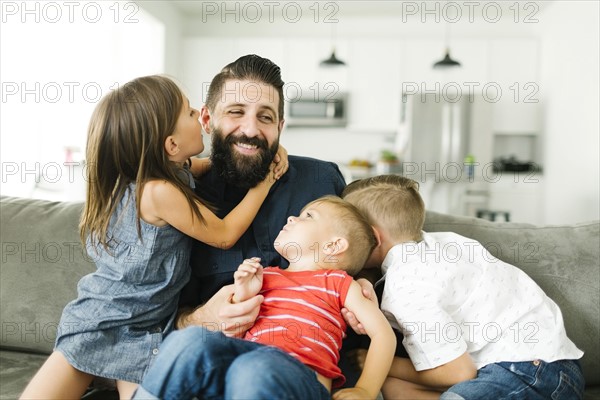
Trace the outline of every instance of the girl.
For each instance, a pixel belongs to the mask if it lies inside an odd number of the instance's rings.
[[[89,128],[87,147],[88,185],[86,202],[80,225],[80,233],[89,255],[96,262],[97,271],[82,278],[78,285],[78,298],[66,306],[59,325],[55,349],[22,394],[22,398],[80,398],[94,377],[115,379],[121,399],[130,397],[158,352],[162,339],[173,327],[180,289],[187,283],[190,272],[188,264],[192,238],[220,248],[230,248],[248,228],[273,184],[287,170],[287,154],[282,147],[265,180],[249,191],[243,201],[221,221],[193,192],[193,174],[199,174],[209,166],[207,161],[191,157],[204,151],[198,110],[190,107],[189,102],[177,85],[167,77],[149,76],[136,79],[104,97],[93,112]]]

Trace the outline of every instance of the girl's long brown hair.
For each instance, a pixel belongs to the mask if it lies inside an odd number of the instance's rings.
[[[163,179],[175,185],[185,196],[193,212],[190,217],[197,216],[200,221],[205,221],[194,201],[201,201],[185,181],[178,176],[179,166],[169,160],[164,147],[165,139],[173,133],[184,102],[184,96],[177,84],[167,77],[154,75],[138,78],[107,94],[99,103],[94,111],[89,124],[86,153],[86,168],[87,186],[86,201],[80,223],[80,235],[84,244],[88,234],[93,243],[98,243],[108,248],[109,239],[107,235],[111,217],[130,183],[136,183],[137,229],[140,237],[140,201],[144,183],[153,179]]]

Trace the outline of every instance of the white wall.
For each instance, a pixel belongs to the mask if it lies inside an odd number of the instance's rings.
[[[599,3],[594,1],[558,2],[541,15],[540,31],[541,43],[541,80],[540,85],[545,105],[543,120],[545,129],[545,174],[546,184],[544,213],[546,223],[556,224],[600,219],[600,167],[599,86],[599,48]]]
[[[184,18],[181,14],[173,5],[168,2],[160,1],[152,1],[147,0],[135,2],[144,10],[163,23],[164,27],[164,51],[161,49],[164,55],[164,73],[176,77],[180,77],[182,72],[182,67],[180,61],[181,54],[182,30],[182,22]]]

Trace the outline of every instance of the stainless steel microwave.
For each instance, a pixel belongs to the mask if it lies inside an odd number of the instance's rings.
[[[336,93],[338,94],[325,96],[322,98],[316,98],[313,96],[307,96],[292,100],[286,102],[285,118],[286,126],[325,127],[342,127],[347,125],[347,103],[348,95],[345,93]]]

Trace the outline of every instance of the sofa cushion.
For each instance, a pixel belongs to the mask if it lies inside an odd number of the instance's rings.
[[[94,264],[86,258],[78,233],[78,223],[83,203],[47,202],[49,201],[1,197],[0,202],[1,267],[0,294],[2,331],[0,345],[4,349],[23,349],[30,352],[49,353],[53,350],[58,322],[65,304],[76,297],[76,287],[80,277],[95,270]]]
[[[432,232],[452,231],[480,242],[496,257],[518,267],[528,274],[558,305],[562,312],[568,336],[585,354],[581,361],[587,385],[600,385],[600,349],[598,345],[600,334],[600,227],[599,221],[563,226],[537,226],[515,223],[500,223],[474,218],[445,215],[428,211],[424,230]]]
[[[17,399],[29,381],[45,361],[48,356],[40,354],[33,354],[1,350],[0,353],[0,377],[1,399]]]

